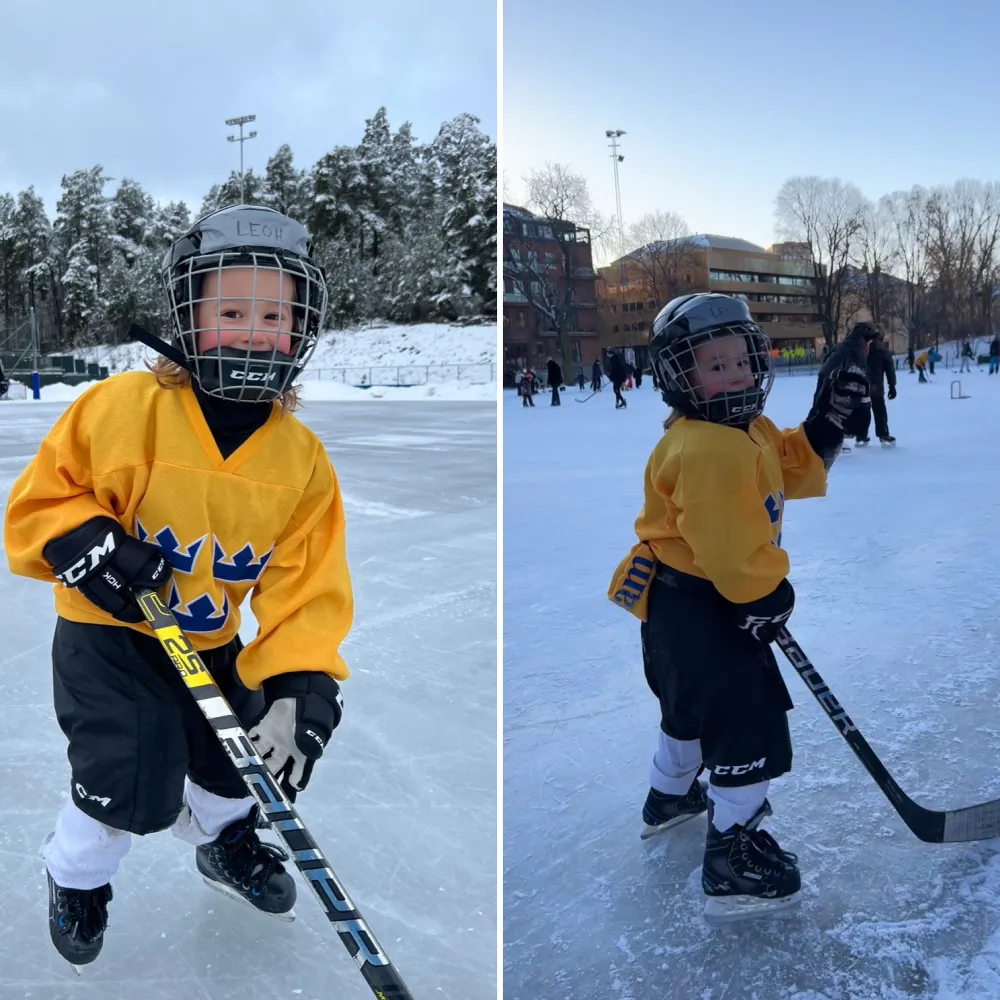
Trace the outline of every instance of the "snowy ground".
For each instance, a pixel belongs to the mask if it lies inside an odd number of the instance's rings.
[[[354,675],[346,684],[345,719],[300,803],[301,814],[416,998],[490,998],[496,995],[496,409],[490,404],[311,404],[301,416],[326,442],[344,490],[349,553],[356,598],[356,624],[343,651]],[[49,587],[9,575],[0,569],[0,703],[0,786],[4,793],[0,843],[0,882],[5,888],[5,929],[0,938],[0,1000],[323,1000],[371,997],[356,967],[301,881],[296,923],[282,924],[225,899],[205,886],[195,872],[193,850],[166,833],[136,839],[115,884],[107,940],[102,957],[78,979],[52,948],[47,932],[45,879],[37,850],[69,791],[65,744],[51,711],[50,646],[54,617]],[[0,403],[0,502],[64,406],[39,401],[31,406]],[[251,639],[257,629],[246,605],[242,636]]]
[[[628,395],[629,409],[615,413],[610,389],[580,406],[568,390],[558,410],[540,396],[528,412],[511,393],[504,393],[504,885],[505,999],[724,1000],[984,1000],[1000,994],[1000,842],[927,846],[911,835],[801,682],[778,654],[797,708],[791,715],[795,769],[770,787],[775,816],[767,824],[782,845],[800,854],[804,903],[793,917],[712,930],[702,921],[699,877],[705,821],[682,826],[667,842],[641,844],[638,834],[659,713],[643,679],[637,622],[605,599],[611,572],[633,542],[645,463],[667,410],[648,382]],[[785,510],[784,535],[798,600],[789,627],[854,720],[909,795],[931,808],[953,808],[1000,796],[1000,657],[997,433],[1000,428],[1000,380],[978,372],[961,376],[968,400],[949,400],[950,373],[940,364],[933,385],[901,371],[899,397],[887,405],[898,448],[857,450],[836,461],[827,498],[791,503]],[[806,414],[814,378],[778,378],[767,411],[780,426],[794,425]]]

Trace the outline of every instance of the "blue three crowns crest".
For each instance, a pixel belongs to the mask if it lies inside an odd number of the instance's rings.
[[[206,593],[186,602],[181,599],[175,576],[171,581],[167,604],[183,630],[193,633],[209,633],[219,631],[225,626],[230,610],[228,595],[223,591],[222,607],[218,607],[211,594]],[[249,542],[232,555],[228,555],[213,535],[212,542],[212,578],[218,582],[231,584],[256,583],[271,558],[273,547],[261,555],[257,556]],[[183,546],[168,524],[152,536],[136,518],[136,538],[156,545],[170,561],[176,573],[191,574],[207,539],[208,534]]]

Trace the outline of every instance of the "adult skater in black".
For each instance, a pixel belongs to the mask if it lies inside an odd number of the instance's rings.
[[[888,383],[888,400],[896,399],[896,374],[892,355],[879,335],[871,342],[867,358],[867,367],[870,386],[871,408],[866,408],[864,426],[856,438],[857,447],[867,446],[870,440],[868,434],[871,416],[874,415],[876,435],[883,446],[895,446],[896,439],[889,433],[885,395],[885,383]]]
[[[7,395],[9,388],[9,381],[5,375],[1,362],[0,365],[0,399]]]
[[[620,352],[612,352],[609,360],[610,376],[615,395],[615,408],[626,408],[627,404],[621,391],[628,377],[628,368],[623,357]]]
[[[592,366],[591,379],[591,391],[596,392],[602,389],[603,376],[600,361],[595,359]]]
[[[814,402],[825,389],[832,374],[838,370],[856,366],[866,370],[870,348],[878,333],[876,327],[867,322],[858,322],[841,342],[828,351],[819,371]],[[850,421],[844,428],[844,438],[863,438],[867,444],[867,431],[870,421],[870,413],[866,413],[867,407],[859,407],[851,414]]]
[[[550,356],[547,360],[547,380],[552,392],[551,406],[557,406],[561,405],[560,392],[560,387],[563,383],[563,377],[560,365]]]

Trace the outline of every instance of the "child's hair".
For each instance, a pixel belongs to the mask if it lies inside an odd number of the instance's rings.
[[[680,411],[674,408],[672,408],[669,415],[664,422],[663,427],[664,431],[668,431],[684,414]]]
[[[157,385],[167,389],[180,388],[191,384],[192,377],[190,372],[176,363],[162,356],[158,356],[153,362],[145,362],[146,366],[156,377]],[[296,411],[301,404],[300,386],[292,386],[284,391],[278,400],[282,413],[290,413]]]

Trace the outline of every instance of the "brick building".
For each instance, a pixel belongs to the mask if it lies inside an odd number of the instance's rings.
[[[564,322],[567,353],[564,377],[571,382],[579,365],[587,369],[600,354],[595,284],[597,276],[593,266],[590,231],[573,223],[543,218],[521,207],[503,204],[503,369],[506,383],[515,369],[528,367],[543,368],[549,355],[558,359],[557,324]]]
[[[801,348],[820,352],[824,342],[818,313],[812,263],[802,259],[802,248],[795,244],[779,244],[766,249],[744,240],[707,234],[698,234],[668,243],[650,244],[599,270],[596,288],[601,347],[635,347],[637,359],[642,364],[651,325],[660,309],[675,296],[695,292],[717,292],[744,298],[756,322],[767,332],[777,350]]]

